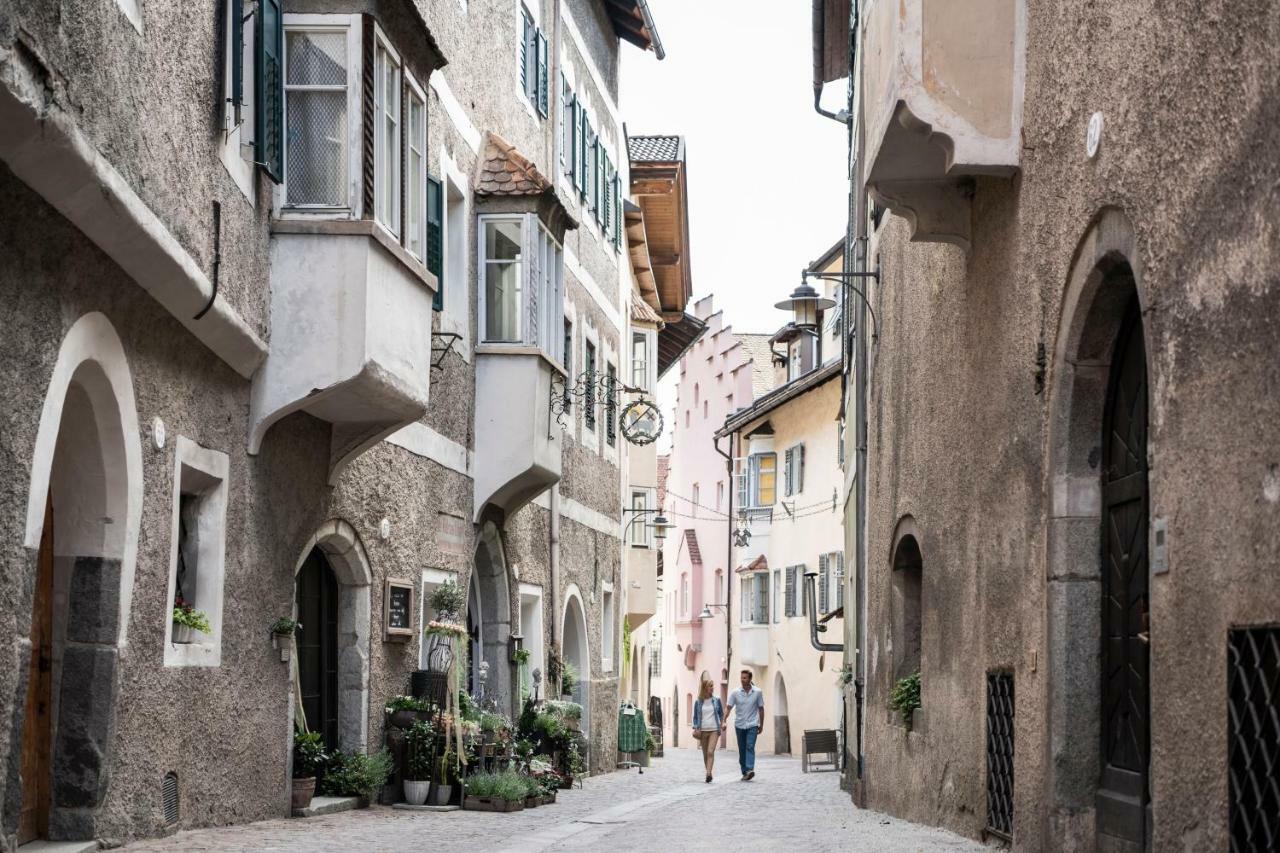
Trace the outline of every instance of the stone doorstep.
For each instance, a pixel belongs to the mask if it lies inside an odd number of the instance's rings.
[[[414,811],[441,812],[459,811],[462,807],[455,805],[414,805],[407,803],[396,803],[391,806],[394,809]]]
[[[96,853],[99,849],[98,841],[56,841],[38,840],[21,845],[17,849],[18,853]]]
[[[331,797],[317,796],[312,799],[310,806],[306,808],[293,810],[293,817],[310,817],[333,814],[363,807],[360,797]]]

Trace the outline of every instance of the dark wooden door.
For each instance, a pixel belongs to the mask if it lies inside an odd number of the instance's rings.
[[[42,537],[38,555],[30,637],[31,645],[21,752],[22,805],[19,819],[18,844],[45,837],[48,831],[50,772],[52,655],[53,522],[51,501],[47,501]]]
[[[320,550],[313,550],[306,560],[296,579],[296,599],[298,620],[301,624],[296,640],[302,702],[309,730],[322,733],[327,749],[338,749],[338,585],[333,572]]]
[[[1098,799],[1099,831],[1145,847],[1147,824],[1150,704],[1149,700],[1148,493],[1147,435],[1147,372],[1141,319],[1136,298],[1130,305],[1116,344],[1104,420],[1102,490],[1102,770]]]

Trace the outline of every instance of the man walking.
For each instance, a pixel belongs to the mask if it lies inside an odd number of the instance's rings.
[[[735,726],[742,780],[749,781],[754,778],[755,745],[757,737],[763,728],[764,710],[763,692],[752,683],[752,672],[744,668],[740,674],[741,687],[730,694],[727,707],[735,712]],[[727,727],[727,714],[721,729]]]

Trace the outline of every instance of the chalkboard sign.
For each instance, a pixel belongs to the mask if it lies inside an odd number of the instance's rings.
[[[385,638],[389,641],[405,641],[414,635],[413,624],[414,600],[414,585],[411,581],[387,579],[385,589],[384,604]]]

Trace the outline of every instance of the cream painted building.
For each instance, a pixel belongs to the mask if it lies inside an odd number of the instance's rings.
[[[821,345],[840,324],[833,309],[820,318],[819,330],[807,331],[789,323],[770,339],[781,384],[727,418],[717,435],[732,441],[735,470],[735,531],[732,564],[731,676],[748,667],[765,695],[766,719],[756,750],[763,752],[799,754],[805,729],[842,729],[842,690],[838,680],[843,661],[839,651],[817,651],[811,639],[837,644],[843,632],[843,479],[839,416],[841,394],[839,349]],[[806,595],[806,577],[815,573],[812,601]],[[821,270],[833,262],[831,252],[812,267]]]

